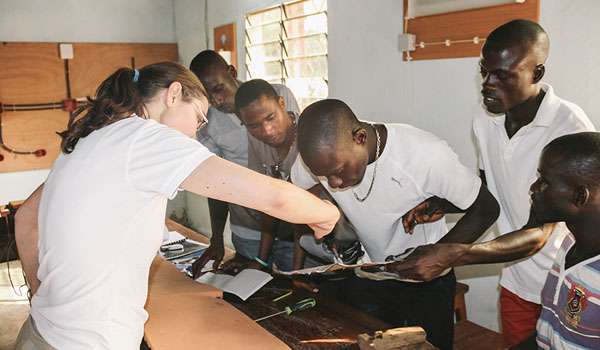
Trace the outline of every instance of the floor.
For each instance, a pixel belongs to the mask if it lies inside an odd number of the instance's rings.
[[[0,350],[4,350],[13,349],[15,339],[21,326],[29,314],[29,304],[26,295],[26,289],[20,263],[19,261],[11,261],[8,266],[7,263],[0,263]],[[14,290],[11,284],[8,272],[8,267],[10,267],[10,275],[14,286]]]

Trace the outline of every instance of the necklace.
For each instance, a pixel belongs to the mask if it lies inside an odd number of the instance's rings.
[[[367,193],[364,197],[360,198],[353,190],[354,197],[360,202],[364,202],[369,196],[372,190],[374,183],[375,178],[376,176],[378,160],[380,156],[380,148],[381,142],[379,133],[376,127],[373,124],[373,128],[375,132],[377,140],[376,145],[376,155],[373,174]]]

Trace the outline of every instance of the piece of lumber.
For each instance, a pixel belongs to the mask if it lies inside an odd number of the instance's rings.
[[[409,350],[432,349],[436,349],[426,341],[426,334],[422,327],[402,327],[387,330],[374,332],[374,335],[362,334],[358,334],[358,345],[361,350]]]
[[[218,350],[227,349],[234,350],[238,349],[251,350],[280,350],[290,349],[287,345],[264,329],[258,324],[224,300],[220,299],[189,294],[155,295],[151,293],[148,298],[146,308],[149,314],[149,318],[145,326],[145,339],[152,350],[171,349],[185,350],[190,349]]]

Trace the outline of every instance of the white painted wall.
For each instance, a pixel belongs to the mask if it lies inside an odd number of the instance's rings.
[[[466,165],[476,168],[476,155],[471,133],[471,121],[474,115],[481,112],[479,96],[478,58],[426,61],[405,63],[397,49],[398,36],[402,31],[402,1],[392,0],[365,1],[359,0],[329,0],[328,7],[329,35],[329,70],[330,96],[345,100],[362,118],[380,121],[409,123],[432,132],[447,140]],[[600,77],[600,66],[594,63],[600,55],[600,44],[592,33],[600,33],[600,22],[596,20],[600,12],[600,0],[577,0],[571,1],[541,0],[541,23],[549,33],[551,40],[551,52],[545,80],[553,85],[559,95],[580,105],[588,114],[596,125],[600,127],[600,102],[594,89]],[[467,296],[469,319],[493,329],[498,329],[496,300],[499,266],[478,266],[457,269],[457,275],[472,287]],[[208,25],[211,35],[209,47],[213,47],[212,40],[212,27],[236,21],[239,51],[238,56],[240,76],[245,77],[243,43],[244,17],[246,13],[282,2],[270,0],[208,0]],[[191,52],[188,41],[179,41],[180,52]],[[204,0],[184,0],[198,8],[204,7]],[[184,32],[189,36],[188,28],[178,28],[177,33]],[[196,45],[195,50],[203,49],[200,45]]]
[[[207,0],[174,0],[175,24],[175,29],[178,46],[180,60],[184,65],[188,66],[195,55],[201,51],[207,48],[205,30],[205,5]]]
[[[175,42],[173,0],[101,0],[62,0],[58,1],[36,0],[1,0],[0,5],[0,41],[31,41],[54,42],[58,41],[85,42]]]
[[[89,0],[69,0],[57,1],[35,0],[1,0],[0,5],[0,41],[61,42],[176,42],[175,35],[173,0],[105,0],[101,1]],[[47,177],[48,169],[31,171],[0,174],[0,205],[12,200],[25,199]]]

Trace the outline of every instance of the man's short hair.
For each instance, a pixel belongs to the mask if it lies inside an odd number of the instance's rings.
[[[486,39],[484,48],[495,47],[504,47],[517,45],[521,47],[526,48],[533,51],[537,57],[538,64],[543,64],[548,56],[549,48],[549,39],[547,34],[543,28],[537,23],[529,20],[521,19],[517,19],[508,22],[498,27],[491,32]]]
[[[207,74],[210,69],[227,69],[228,64],[222,56],[213,50],[204,50],[195,56],[192,60],[190,64],[190,70],[195,73],[198,77],[202,77]]]
[[[271,84],[264,80],[260,79],[254,79],[243,83],[239,86],[235,96],[235,104],[238,111],[264,96],[268,98],[276,100],[279,96]]]
[[[520,43],[525,42],[531,44],[537,42],[540,35],[547,35],[544,29],[537,23],[529,20],[521,19],[517,19],[508,22],[494,29],[487,37],[486,42],[503,43]]]
[[[298,126],[298,148],[303,158],[309,157],[310,155],[318,153],[320,149],[326,148],[335,149],[339,140],[340,135],[346,134],[350,137],[353,127],[359,124],[358,119],[347,104],[340,100],[334,99],[325,99],[313,103],[307,107],[300,115]]]
[[[581,132],[567,135],[556,138],[547,145],[544,150],[546,154],[549,152],[560,161],[560,165],[565,174],[572,178],[576,183],[583,183],[595,187],[600,185],[600,132]]]

